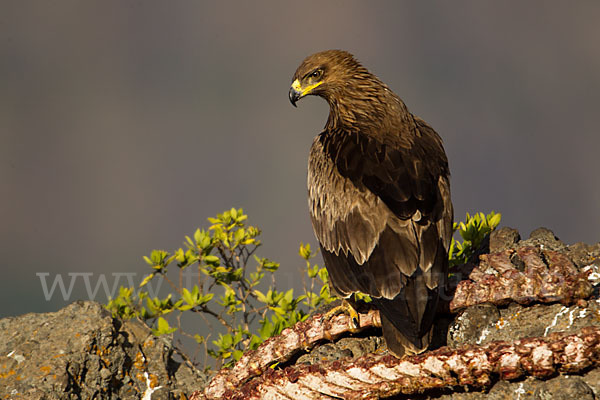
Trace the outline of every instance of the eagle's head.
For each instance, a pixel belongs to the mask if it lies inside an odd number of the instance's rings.
[[[346,89],[352,87],[356,87],[354,82],[358,79],[368,76],[372,76],[349,52],[338,50],[327,50],[309,56],[303,61],[294,74],[289,92],[289,100],[295,107],[298,100],[307,95],[316,95],[322,97],[331,103],[332,98],[343,95]]]

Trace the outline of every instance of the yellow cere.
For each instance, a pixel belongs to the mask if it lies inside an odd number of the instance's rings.
[[[306,95],[315,88],[322,84],[323,83],[322,81],[303,88],[299,80],[295,79],[291,86],[294,91],[299,92],[301,97],[305,96]]]
[[[298,79],[297,79],[292,83],[292,87],[295,91],[300,92],[301,90],[301,85]]]

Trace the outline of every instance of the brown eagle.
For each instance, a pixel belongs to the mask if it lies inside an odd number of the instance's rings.
[[[370,295],[381,316],[384,337],[389,349],[398,357],[422,352],[428,347],[440,292],[444,287],[447,275],[448,261],[447,255],[452,233],[453,210],[450,197],[449,168],[441,138],[426,122],[410,113],[401,99],[346,51],[330,50],[311,55],[302,62],[293,76],[288,98],[294,106],[298,100],[307,95],[315,95],[324,98],[330,106],[330,113],[323,132],[316,137],[310,150],[308,170],[308,192],[311,221],[329,274],[331,289],[345,299],[357,291]]]

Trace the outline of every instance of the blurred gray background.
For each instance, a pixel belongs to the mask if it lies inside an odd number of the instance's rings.
[[[291,76],[305,55],[332,47],[349,50],[403,98],[411,111],[427,120],[443,137],[452,173],[452,195],[458,220],[468,211],[502,212],[502,225],[518,228],[524,236],[539,225],[551,228],[565,243],[600,240],[599,130],[600,120],[600,2],[529,1],[481,2],[476,0],[447,2],[359,1],[267,2],[118,1],[0,2],[0,258],[3,270],[0,286],[0,316],[55,310],[76,298],[89,298],[82,273],[89,273],[92,286],[103,273],[111,286],[116,273],[136,273],[136,284],[148,270],[142,258],[154,248],[175,249],[196,227],[207,226],[206,218],[233,206],[242,207],[262,230],[264,245],[259,254],[283,263],[277,276],[281,287],[300,287],[303,261],[296,255],[300,241],[316,243],[308,219],[305,183],[308,148],[325,123],[328,110],[325,101],[310,97],[293,109],[287,97]],[[58,290],[46,301],[39,274],[44,272],[49,286],[61,275],[73,292],[65,301]],[[95,300],[106,301],[101,288]]]

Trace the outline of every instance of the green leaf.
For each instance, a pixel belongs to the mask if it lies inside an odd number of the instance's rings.
[[[198,228],[193,234],[195,243],[197,244],[201,242],[204,236],[202,231]]]
[[[209,235],[205,234],[203,238],[201,240],[199,244],[200,248],[204,250],[210,247],[211,243],[211,239]]]
[[[243,353],[242,351],[238,350],[234,350],[232,354],[232,356],[237,362],[242,357]]]
[[[305,245],[304,246],[301,242],[300,246],[299,251],[300,256],[304,259],[308,261],[311,257],[312,254],[310,244],[308,243]]]
[[[217,256],[211,255],[207,255],[203,257],[203,261],[204,261],[207,263],[212,263],[214,264],[219,263],[219,259]]]
[[[183,250],[183,249],[180,248],[175,251],[175,258],[178,262],[178,263],[182,264],[186,262],[186,254]]]
[[[205,339],[205,337],[197,334],[195,334],[194,337],[195,341],[199,344],[200,344],[204,343]]]
[[[165,334],[169,334],[177,330],[177,328],[171,328],[168,323],[164,318],[160,317],[159,317],[157,321],[157,329],[153,330],[153,333],[157,336],[163,335]]]
[[[307,265],[307,274],[310,279],[311,277],[311,279],[316,277],[319,269],[318,265],[315,265],[311,267],[310,265]]]
[[[369,295],[359,292],[355,292],[354,295],[355,295],[355,299],[368,303],[372,301],[371,297]]]
[[[279,315],[282,316],[286,314],[286,312],[283,308],[279,307],[268,307],[272,310]]]
[[[249,349],[253,350],[257,348],[263,341],[263,339],[256,335],[252,335],[251,339],[249,343]]]
[[[293,299],[293,288],[287,291],[284,296],[283,299],[289,303],[291,303]]]
[[[489,226],[493,229],[497,227],[499,224],[501,220],[501,214],[495,214],[493,211],[488,217],[488,222]]]
[[[266,259],[262,259],[262,267],[266,270],[270,272],[275,272],[279,268],[280,264]]]
[[[324,284],[328,283],[329,280],[328,275],[326,268],[322,268],[318,270],[318,275],[320,279]]]
[[[209,302],[214,297],[214,293],[209,293],[207,294],[199,297],[197,302],[199,306],[200,305],[203,305]]]
[[[264,340],[272,336],[274,332],[275,328],[274,324],[270,321],[268,320],[264,320],[264,321],[260,329],[259,328],[259,333],[260,337]]]
[[[221,346],[226,349],[232,348],[231,347],[233,343],[233,338],[231,334],[226,334],[222,336]]]
[[[268,304],[269,302],[265,294],[258,290],[254,290],[253,293],[256,296],[257,300],[263,303]]]
[[[139,286],[140,288],[144,286],[154,277],[154,273],[152,273],[145,277],[142,282],[141,282]]]
[[[245,231],[243,228],[239,228],[235,233],[234,235],[234,239],[236,243],[238,243],[242,241],[244,239],[245,235]]]
[[[329,286],[327,285],[323,285],[320,291],[320,296],[326,298],[330,296]]]
[[[182,291],[182,297],[188,304],[193,305],[195,304],[195,299],[191,292],[186,288],[183,288]]]

